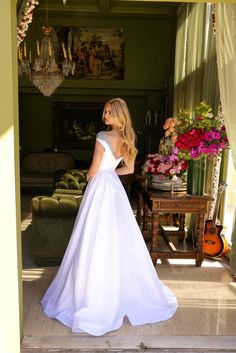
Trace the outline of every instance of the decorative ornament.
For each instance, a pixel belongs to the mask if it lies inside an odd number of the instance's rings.
[[[25,33],[28,29],[29,23],[33,22],[32,21],[33,15],[33,11],[35,7],[35,6],[39,4],[39,1],[37,0],[27,0],[25,4],[25,7],[20,16],[19,19],[17,30],[17,48],[24,39],[26,35],[26,33]]]

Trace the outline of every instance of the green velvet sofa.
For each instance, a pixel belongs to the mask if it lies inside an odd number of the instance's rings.
[[[31,199],[32,217],[32,231],[33,235],[32,250],[35,264],[39,266],[52,266],[60,264],[70,238],[77,213],[82,199],[82,195],[73,196],[64,194],[66,195],[42,196],[37,196]]]
[[[75,220],[87,183],[86,179],[87,169],[77,170],[79,169],[70,169],[63,172],[59,171],[54,174],[55,181],[53,194],[50,196],[40,195],[42,196],[36,196],[31,199],[32,220],[32,227],[31,227],[33,235],[32,249],[34,262],[38,266],[55,266],[60,264],[70,238]],[[127,177],[125,180],[121,178],[124,185]]]
[[[74,223],[83,195],[87,183],[86,178],[87,170],[70,169],[63,172],[60,171],[55,173],[55,188],[52,196],[37,196],[31,199],[32,221],[33,243],[33,257],[36,265],[41,266],[46,266],[59,265],[61,261],[68,243],[73,227]]]

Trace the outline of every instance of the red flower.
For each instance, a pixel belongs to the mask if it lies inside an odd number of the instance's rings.
[[[204,132],[201,130],[203,129],[192,129],[188,131],[179,136],[175,144],[178,148],[183,150],[190,151],[192,147],[198,147],[201,141],[204,140]]]

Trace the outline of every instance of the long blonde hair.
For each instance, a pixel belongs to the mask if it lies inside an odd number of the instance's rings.
[[[105,104],[104,110],[105,112],[105,108],[109,103],[111,110],[112,116],[117,119],[118,123],[117,125],[117,129],[120,133],[122,141],[121,150],[123,157],[125,162],[134,162],[138,151],[135,146],[136,135],[133,129],[130,114],[126,103],[123,99],[119,98],[114,98],[110,100]],[[104,111],[103,114],[104,116]]]

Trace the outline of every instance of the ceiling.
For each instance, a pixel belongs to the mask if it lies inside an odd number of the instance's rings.
[[[71,18],[83,16],[100,17],[99,16],[112,18],[117,17],[138,17],[142,16],[161,17],[174,17],[176,13],[176,8],[179,3],[175,2],[161,2],[157,0],[68,0],[65,6],[62,0],[47,0],[48,6],[48,14],[50,18],[54,17],[59,18]],[[34,11],[37,12],[37,16],[45,16],[45,6],[46,0],[39,0],[39,4]],[[17,4],[18,16],[24,7],[25,0],[18,0]]]

